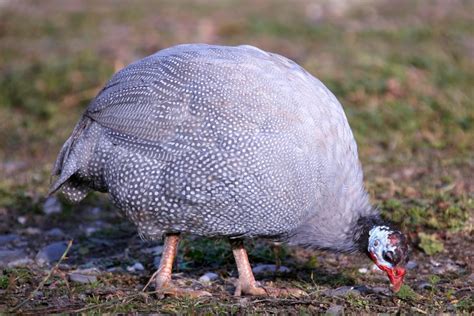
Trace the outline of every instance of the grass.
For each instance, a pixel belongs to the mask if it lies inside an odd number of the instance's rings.
[[[27,305],[23,311],[33,313],[84,311],[92,313],[132,311],[174,313],[259,313],[286,312],[306,314],[325,312],[331,305],[342,305],[346,312],[432,313],[439,312],[469,313],[473,311],[469,265],[462,266],[472,249],[474,173],[474,83],[472,2],[376,1],[368,5],[354,1],[338,6],[334,2],[232,1],[217,2],[171,1],[142,1],[133,5],[125,2],[45,2],[40,5],[32,1],[1,3],[0,15],[0,234],[15,233],[28,240],[28,250],[34,253],[48,240],[28,235],[28,227],[50,228],[60,227],[76,238],[69,260],[47,283],[41,297]],[[188,238],[182,242],[176,267],[182,281],[194,286],[201,273],[212,270],[219,274],[219,280],[210,287],[215,297],[207,300],[155,300],[152,295],[135,290],[146,283],[148,274],[132,274],[122,271],[138,259],[144,263],[148,272],[153,269],[152,259],[139,252],[144,243],[135,236],[135,231],[100,194],[93,194],[79,205],[70,205],[62,201],[63,213],[44,216],[42,209],[49,182],[49,172],[58,151],[85,107],[114,72],[136,59],[180,42],[210,42],[230,45],[246,43],[289,56],[324,82],[343,104],[358,144],[369,193],[385,218],[393,220],[408,234],[419,269],[408,275],[408,286],[396,298],[375,294],[335,298],[322,294],[327,289],[364,283],[375,286],[383,281],[376,273],[360,274],[356,268],[368,263],[362,259],[284,248],[280,252],[281,263],[292,268],[292,273],[261,276],[264,282],[301,287],[311,294],[303,300],[237,299],[230,296],[235,269],[230,248],[225,241]],[[46,271],[32,267],[26,268],[4,268],[0,274],[0,312],[18,304],[40,281]],[[103,272],[96,284],[78,285],[67,281],[66,273],[88,261],[122,269],[115,273]],[[252,263],[273,263],[275,259],[270,243],[248,242]],[[433,261],[462,265],[460,273],[434,273],[429,268]],[[106,223],[88,237],[82,228],[97,221]],[[90,238],[111,243],[113,247],[91,242]],[[416,286],[423,282],[430,284],[430,290]],[[102,211],[97,215],[89,210],[98,206]],[[26,224],[19,224],[18,216],[26,218]]]
[[[444,246],[442,242],[438,239],[436,235],[430,235],[425,233],[421,233],[417,236],[419,236],[420,240],[419,246],[426,254],[431,256],[441,252],[444,250]]]

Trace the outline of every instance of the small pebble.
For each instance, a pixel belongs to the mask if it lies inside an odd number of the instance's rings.
[[[24,257],[10,262],[8,265],[9,268],[18,267],[27,267],[32,265],[34,261],[31,259],[27,257]]]
[[[51,197],[48,197],[43,205],[43,213],[47,215],[55,214],[56,213],[60,213],[62,210],[62,206],[59,200],[54,196],[49,196]]]
[[[25,229],[25,233],[29,235],[37,235],[42,233],[42,232],[39,228],[33,227],[28,227]]]
[[[64,236],[64,232],[59,228],[53,228],[49,230],[46,233],[46,235],[53,237],[60,237]]]
[[[329,289],[323,292],[326,296],[333,297],[344,297],[350,294],[355,295],[359,295],[361,294],[361,290],[360,292],[357,287],[349,286],[344,286],[334,289]]]
[[[14,250],[0,250],[0,267],[7,267],[11,264],[16,265],[14,264],[19,262],[19,260],[23,260],[28,259],[28,257],[26,253],[22,250],[18,249]]]
[[[163,246],[159,245],[154,247],[142,249],[142,252],[147,254],[151,254],[155,256],[160,255],[162,254],[163,250]]]
[[[91,209],[90,212],[93,215],[99,215],[102,211],[102,209],[98,207],[95,207]]]
[[[290,269],[288,267],[284,266],[280,266],[278,270],[277,271],[277,266],[273,264],[258,264],[260,265],[256,265],[252,270],[255,274],[265,273],[274,272],[279,272],[286,273],[290,272]]]
[[[215,273],[211,272],[207,272],[199,278],[199,282],[204,283],[210,283],[212,281],[216,280],[218,277],[219,276]]]
[[[415,261],[408,261],[406,265],[406,269],[411,270],[415,269],[418,265]]]
[[[98,228],[94,227],[86,227],[84,231],[85,231],[86,236],[90,237],[88,236],[90,236],[97,231],[98,231]]]
[[[27,220],[26,216],[19,216],[17,219],[18,223],[21,223],[19,224],[24,225],[27,221]]]
[[[67,248],[67,243],[63,241],[59,242],[55,242],[48,245],[44,247],[37,253],[36,258],[36,262],[41,265],[48,264],[50,264],[54,262],[59,260],[64,253]]]
[[[458,265],[457,264],[452,262],[448,262],[446,266],[445,270],[449,272],[456,272],[454,273],[464,272],[464,269],[463,269]]]
[[[426,282],[421,282],[417,284],[417,288],[421,290],[430,289],[432,289],[432,285],[430,283]]]
[[[78,272],[69,273],[69,279],[73,282],[85,284],[88,283],[92,283],[97,281],[97,277],[94,275],[83,274]]]
[[[82,294],[82,293],[78,295],[78,298],[83,301],[86,301],[88,297],[86,294]]]
[[[368,273],[369,270],[366,268],[362,268],[358,269],[358,272],[362,274],[364,274]]]
[[[144,266],[139,262],[137,262],[132,265],[133,266],[128,266],[127,269],[128,272],[133,272],[142,271],[144,270]]]
[[[343,316],[344,314],[344,306],[338,305],[331,305],[326,311],[325,315],[338,316]]]
[[[393,294],[389,288],[390,287],[373,287],[372,289],[371,287],[371,292],[376,294],[391,295]]]

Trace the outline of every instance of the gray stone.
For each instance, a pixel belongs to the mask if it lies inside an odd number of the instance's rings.
[[[457,264],[453,262],[448,262],[446,265],[445,269],[447,272],[451,272],[458,273],[464,272],[464,269]]]
[[[17,219],[18,223],[21,223],[19,224],[24,225],[27,221],[27,220],[26,216],[19,216]]]
[[[373,287],[372,289],[371,287],[371,292],[377,294],[388,295],[392,295],[392,293],[389,287]]]
[[[359,273],[364,274],[368,273],[369,270],[368,269],[364,267],[365,268],[359,268],[358,271]]]
[[[50,229],[50,230],[46,232],[46,235],[53,237],[61,237],[65,235],[63,231],[59,228],[54,228]]]
[[[147,254],[151,254],[155,256],[160,255],[161,255],[163,251],[163,246],[161,245],[159,245],[154,247],[142,249],[142,252]]]
[[[30,235],[37,235],[42,233],[42,232],[39,228],[33,227],[28,227],[23,231],[27,234]]]
[[[415,261],[410,261],[412,260],[408,261],[405,267],[407,268],[405,269],[411,270],[415,269],[418,265]]]
[[[338,316],[343,316],[344,314],[344,306],[338,305],[331,305],[326,312],[325,315]]]
[[[290,272],[290,269],[288,267],[284,266],[280,266],[278,270],[277,271],[277,266],[273,264],[258,264],[260,265],[256,265],[252,270],[255,274],[268,273],[281,272],[286,273]]]
[[[132,265],[133,266],[128,266],[127,269],[128,272],[135,272],[142,271],[144,270],[144,266],[139,262],[137,262]]]
[[[4,235],[0,235],[0,246],[2,246],[10,243],[15,240],[19,238],[19,236],[15,234],[6,234]]]
[[[97,276],[88,274],[84,274],[79,272],[72,272],[68,274],[70,281],[83,284],[92,283],[97,281]]]
[[[91,208],[90,211],[91,214],[96,216],[99,215],[102,211],[102,209],[98,207],[93,207],[95,208]]]
[[[43,212],[47,215],[49,215],[59,213],[62,211],[62,206],[59,200],[54,196],[49,196],[51,197],[48,197],[43,205]]]
[[[430,283],[426,282],[419,282],[416,287],[421,290],[428,290],[432,289],[432,285]]]
[[[438,266],[433,267],[432,270],[433,274],[443,275],[450,272],[451,273],[456,273],[458,274],[466,272],[463,268],[454,262],[450,260],[446,261],[448,262],[444,262]]]
[[[86,236],[88,236],[88,237],[92,235],[94,233],[99,230],[97,227],[86,227],[84,231],[85,231]]]
[[[34,293],[34,297],[37,299],[42,299],[40,298],[44,297],[44,293],[42,291],[38,291]]]
[[[67,248],[67,243],[63,241],[59,242],[55,242],[48,245],[44,247],[40,250],[36,256],[36,262],[41,265],[48,264],[59,260],[64,253]]]
[[[207,272],[199,278],[199,282],[204,283],[208,283],[212,281],[217,280],[218,276],[216,273],[211,272]]]
[[[28,259],[28,257],[24,250],[17,249],[15,250],[0,250],[0,267],[6,267],[13,263],[17,262],[19,260]]]
[[[366,294],[372,292],[370,289],[364,286],[344,286],[334,289],[330,289],[323,292],[326,296],[335,297],[344,297],[348,295],[353,295],[358,296],[362,294]]]
[[[8,265],[9,268],[18,267],[23,267],[30,266],[33,262],[33,260],[28,257],[25,257],[9,262]]]

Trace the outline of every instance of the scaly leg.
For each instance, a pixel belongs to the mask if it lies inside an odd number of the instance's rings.
[[[172,269],[174,258],[175,258],[180,237],[179,238],[179,234],[170,234],[165,237],[164,247],[159,267],[156,274],[155,285],[157,293],[161,296],[166,296],[164,295],[180,297],[185,296],[192,297],[211,296],[210,292],[178,288],[173,285],[171,279]]]
[[[258,287],[255,280],[248,258],[247,253],[241,240],[231,240],[231,244],[239,275],[238,283],[234,295],[239,297],[243,294],[259,296],[285,297],[292,296],[298,297],[306,294],[302,290],[289,288],[281,289],[269,287]]]

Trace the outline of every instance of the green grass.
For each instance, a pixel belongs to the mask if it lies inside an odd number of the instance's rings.
[[[468,228],[468,222],[471,210],[474,202],[472,198],[462,197],[460,198],[447,195],[435,195],[432,200],[412,199],[389,199],[383,202],[381,206],[382,212],[385,217],[392,220],[401,225],[403,229],[410,230],[422,229],[431,230],[451,231],[453,232]]]

